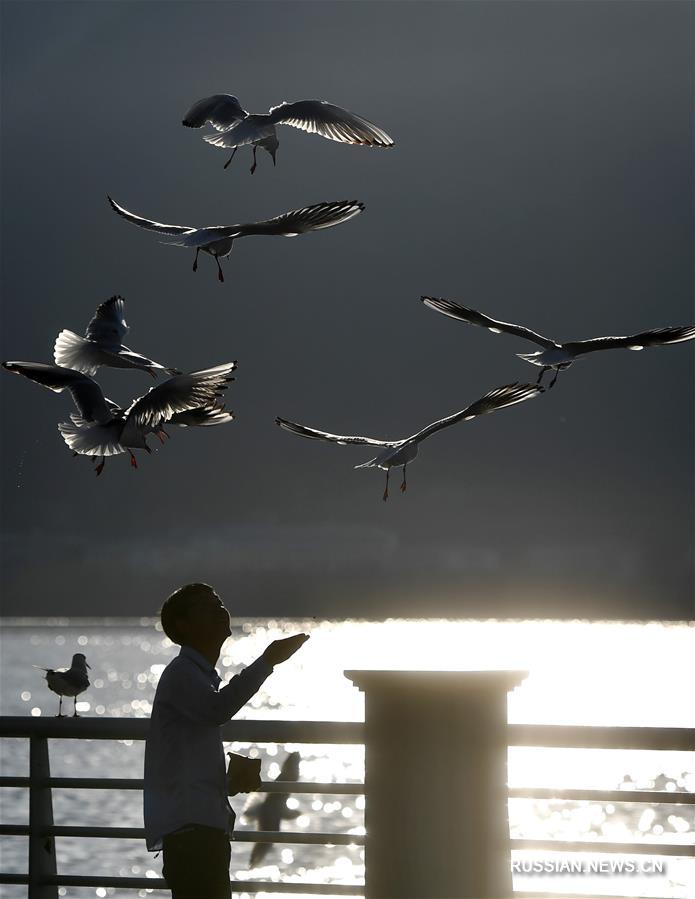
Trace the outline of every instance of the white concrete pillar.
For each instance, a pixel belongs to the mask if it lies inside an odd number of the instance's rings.
[[[345,671],[346,676],[365,693],[366,899],[510,899],[512,893],[507,798],[507,694],[527,676],[525,672],[503,671],[434,672],[430,671]]]

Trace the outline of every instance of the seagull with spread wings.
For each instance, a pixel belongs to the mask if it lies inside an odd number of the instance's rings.
[[[217,264],[219,281],[223,282],[224,278],[219,259],[230,255],[235,239],[256,235],[292,237],[318,230],[329,228],[347,221],[364,210],[364,203],[353,201],[324,202],[285,213],[272,219],[258,222],[225,226],[212,226],[199,228],[188,226],[163,224],[137,216],[108,197],[111,207],[117,214],[138,227],[158,233],[165,239],[161,242],[196,250],[192,271],[197,271],[199,251],[212,255]]]
[[[250,172],[254,173],[257,166],[256,153],[259,146],[271,155],[275,166],[279,143],[275,125],[288,125],[309,133],[315,133],[327,139],[348,144],[385,148],[393,147],[394,141],[385,131],[373,123],[339,106],[320,100],[305,100],[289,103],[285,101],[265,114],[250,114],[241,106],[237,97],[227,94],[216,94],[197,101],[187,112],[182,122],[185,127],[200,128],[209,123],[218,132],[204,135],[203,139],[211,145],[234,150],[223,168],[228,167],[239,147],[249,145],[253,147],[253,162]]]
[[[601,350],[618,349],[642,350],[646,347],[663,346],[684,342],[695,338],[695,326],[668,327],[651,330],[628,336],[611,336],[571,342],[559,343],[522,326],[496,320],[451,300],[422,296],[421,301],[430,308],[459,321],[484,327],[494,333],[509,333],[523,338],[541,346],[542,350],[528,354],[516,354],[519,358],[541,368],[537,382],[541,382],[546,371],[552,369],[556,373],[547,387],[552,388],[556,381],[560,371],[568,368],[581,356]]]
[[[209,369],[175,375],[153,388],[124,408],[105,397],[98,383],[82,372],[41,363],[12,361],[1,363],[6,370],[25,377],[57,393],[68,390],[79,412],[70,414],[70,422],[60,422],[58,429],[74,455],[84,455],[101,460],[96,469],[97,476],[102,473],[106,457],[129,452],[132,467],[137,468],[137,462],[132,450],[137,448],[152,452],[145,439],[152,432],[162,443],[168,435],[164,429],[166,423],[188,426],[206,426],[222,424],[232,420],[234,416],[217,401],[227,387],[237,366],[236,362],[225,363]]]
[[[388,498],[390,468],[402,466],[404,472],[400,490],[404,493],[407,487],[406,476],[406,466],[417,457],[420,444],[426,439],[441,430],[461,421],[467,421],[477,417],[538,396],[543,392],[543,388],[536,385],[514,383],[493,390],[461,411],[434,422],[409,437],[394,441],[389,441],[360,436],[342,436],[318,430],[278,417],[275,422],[282,428],[300,436],[345,445],[366,445],[380,447],[381,451],[373,459],[355,466],[356,469],[372,468],[376,467],[386,471],[386,482],[383,498],[385,502]]]
[[[160,372],[175,374],[179,373],[178,369],[165,367],[123,345],[122,341],[129,329],[124,316],[125,300],[119,296],[114,296],[99,305],[83,337],[70,330],[64,329],[59,333],[54,346],[54,359],[57,366],[76,370],[93,376],[100,366],[144,370],[154,377]]]

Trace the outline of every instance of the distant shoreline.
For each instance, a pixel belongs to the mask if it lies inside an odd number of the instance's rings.
[[[336,616],[320,619],[299,615],[268,615],[231,617],[232,627],[240,627],[254,621],[264,622],[291,621],[303,622],[320,620],[328,622],[349,621],[356,623],[376,623],[390,621],[421,621],[494,622],[500,624],[538,622],[562,624],[569,625],[573,623],[602,625],[615,624],[644,626],[653,625],[667,626],[674,625],[695,627],[695,619],[613,619],[525,617],[516,618],[512,617],[488,618],[470,616],[458,618],[447,616],[418,617],[412,616],[398,618],[393,616],[357,617]],[[103,617],[93,616],[0,616],[0,630],[4,627],[70,627],[77,626],[122,627],[126,626],[139,627],[155,627],[160,619],[152,616],[141,617],[108,615]]]

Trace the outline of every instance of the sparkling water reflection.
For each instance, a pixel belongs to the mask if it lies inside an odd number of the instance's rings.
[[[258,619],[234,622],[232,637],[224,647],[218,668],[227,678],[257,657],[271,640],[302,629],[313,636],[295,660],[278,670],[239,716],[249,718],[362,720],[363,697],[341,673],[350,668],[475,669],[510,668],[530,671],[528,679],[510,696],[509,715],[512,722],[671,726],[695,727],[695,707],[687,701],[685,685],[695,682],[694,628],[686,624],[525,621],[390,620],[385,622]],[[152,620],[38,621],[4,620],[1,635],[2,715],[55,715],[58,703],[32,665],[66,666],[74,652],[83,651],[92,667],[90,689],[79,698],[78,709],[83,716],[148,717],[158,677],[176,651]],[[545,786],[695,790],[695,764],[691,754],[584,750],[536,750],[511,749],[508,770],[511,786]],[[510,819],[513,837],[625,840],[645,839],[693,845],[695,828],[693,806],[635,807],[587,802],[568,805],[552,801],[511,800]],[[357,884],[365,877],[361,848],[275,845],[259,868],[248,874],[249,844],[234,844],[232,870],[243,877]],[[229,748],[260,755],[265,779],[275,778],[287,751],[301,752],[300,780],[358,782],[364,775],[362,748],[308,745],[232,744]],[[51,745],[52,773],[58,776],[137,776],[142,770],[143,746],[131,741],[56,741]],[[160,867],[139,841],[63,840],[58,843],[60,871],[159,877]],[[665,878],[582,878],[580,885],[565,878],[515,876],[515,888],[573,890],[681,897],[695,894],[694,863],[670,858]],[[129,791],[55,791],[55,821],[60,824],[142,826],[140,796]],[[364,798],[357,796],[314,796],[305,793],[288,800],[299,816],[286,828],[364,834]],[[2,774],[25,774],[29,765],[26,741],[7,741],[2,751]],[[2,791],[2,821],[25,822],[29,810],[25,790]],[[3,838],[2,869],[25,870],[27,842],[22,838]],[[134,891],[70,889],[62,895],[133,898]],[[8,898],[27,895],[25,888],[3,887]],[[244,800],[236,804],[241,829],[252,829],[243,819]]]

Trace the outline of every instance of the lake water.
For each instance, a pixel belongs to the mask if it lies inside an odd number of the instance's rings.
[[[227,678],[258,657],[270,640],[302,630],[313,637],[296,657],[276,671],[238,717],[345,721],[363,719],[363,697],[342,674],[345,669],[366,668],[461,669],[520,669],[530,675],[509,697],[509,721],[523,723],[627,725],[695,727],[692,687],[695,682],[695,625],[672,623],[440,620],[336,621],[259,619],[233,622],[233,635],[223,649],[218,669]],[[55,716],[58,702],[32,664],[55,668],[69,664],[73,652],[84,652],[91,667],[91,685],[77,706],[82,716],[148,717],[160,671],[177,652],[152,619],[49,620],[4,619],[0,631],[1,714]],[[675,792],[695,790],[694,753],[511,748],[509,756],[509,783],[514,787],[658,788]],[[510,824],[513,837],[695,843],[695,807],[511,800]],[[361,883],[365,875],[361,848],[282,844],[271,849],[261,867],[248,871],[249,844],[233,844],[232,877],[304,882]],[[683,898],[695,896],[695,860],[668,858],[665,871],[651,876],[514,874],[514,889]],[[60,873],[159,876],[162,865],[137,841],[59,839],[57,843]],[[100,741],[52,741],[51,760],[53,776],[141,777],[143,746],[138,743]],[[354,747],[261,744],[253,747],[231,745],[262,757],[264,779],[275,778],[287,751],[301,751],[301,781],[360,781],[364,774],[364,750]],[[54,791],[55,823],[142,827],[140,794],[126,791]],[[297,830],[364,833],[364,799],[357,796],[314,796],[307,794],[289,800],[301,815],[286,827]],[[28,741],[4,740],[0,767],[3,774],[28,774]],[[3,823],[24,823],[28,817],[26,790],[0,790]],[[3,871],[26,871],[26,838],[1,838]],[[135,891],[67,888],[61,896],[133,898]],[[555,853],[514,852],[516,861],[556,859]],[[1,894],[9,899],[26,896],[26,887],[3,886]],[[252,827],[241,816],[246,799],[234,800],[241,829]]]

